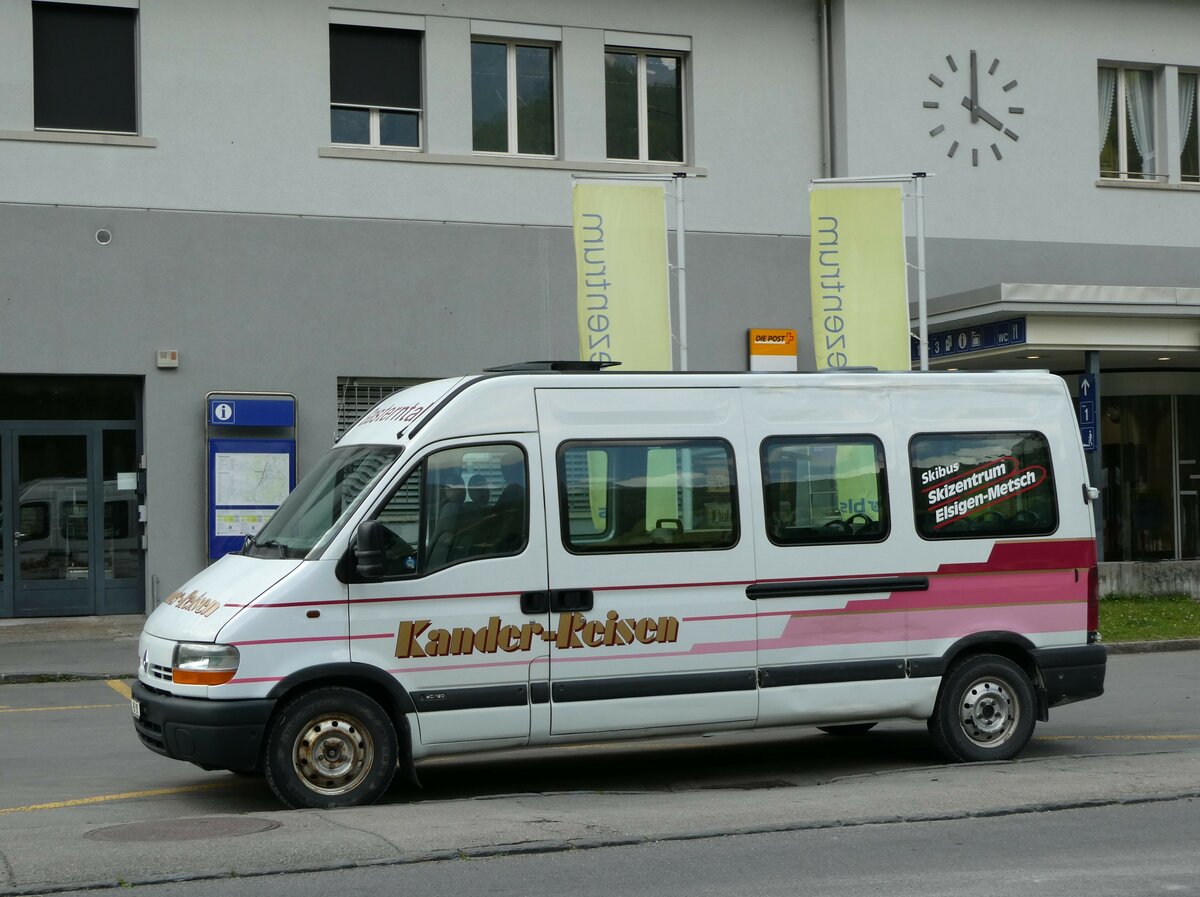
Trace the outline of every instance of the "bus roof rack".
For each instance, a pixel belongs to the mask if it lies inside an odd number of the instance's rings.
[[[484,372],[490,373],[495,372],[565,371],[575,372],[588,371],[598,371],[621,363],[614,361],[568,360],[541,360],[539,361],[529,361],[485,368]]]

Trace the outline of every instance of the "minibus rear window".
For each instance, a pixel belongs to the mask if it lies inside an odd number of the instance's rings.
[[[1035,432],[917,434],[909,443],[916,529],[923,538],[935,539],[1012,537],[1050,534],[1057,529],[1058,519],[1050,451],[1045,435]]]

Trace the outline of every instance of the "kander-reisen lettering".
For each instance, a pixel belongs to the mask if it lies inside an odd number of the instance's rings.
[[[561,650],[677,642],[679,622],[675,617],[622,618],[617,611],[609,611],[605,618],[590,620],[580,613],[560,614],[557,627],[547,628],[540,623],[505,624],[495,615],[482,627],[433,628],[430,620],[401,621],[398,628],[395,657],[402,658],[468,655],[474,653],[493,654],[499,651],[511,653],[530,650],[535,640],[553,644]]]

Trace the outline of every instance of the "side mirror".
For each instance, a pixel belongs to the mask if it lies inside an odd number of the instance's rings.
[[[384,568],[385,528],[378,520],[365,520],[358,525],[356,532],[356,541],[354,547],[357,574],[365,578],[375,578],[381,576]]]

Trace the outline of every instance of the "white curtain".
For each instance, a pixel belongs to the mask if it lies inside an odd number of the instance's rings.
[[[1154,109],[1154,76],[1152,72],[1140,70],[1125,70],[1126,98],[1130,123],[1136,147],[1142,158],[1141,172],[1148,175],[1156,173],[1156,155]]]
[[[1098,86],[1099,131],[1099,148],[1103,150],[1112,115],[1117,75],[1116,69],[1100,67],[1099,71]]]
[[[1196,110],[1196,99],[1198,75],[1194,73],[1181,73],[1178,80],[1179,90],[1179,138],[1182,144],[1186,142],[1193,116]]]

